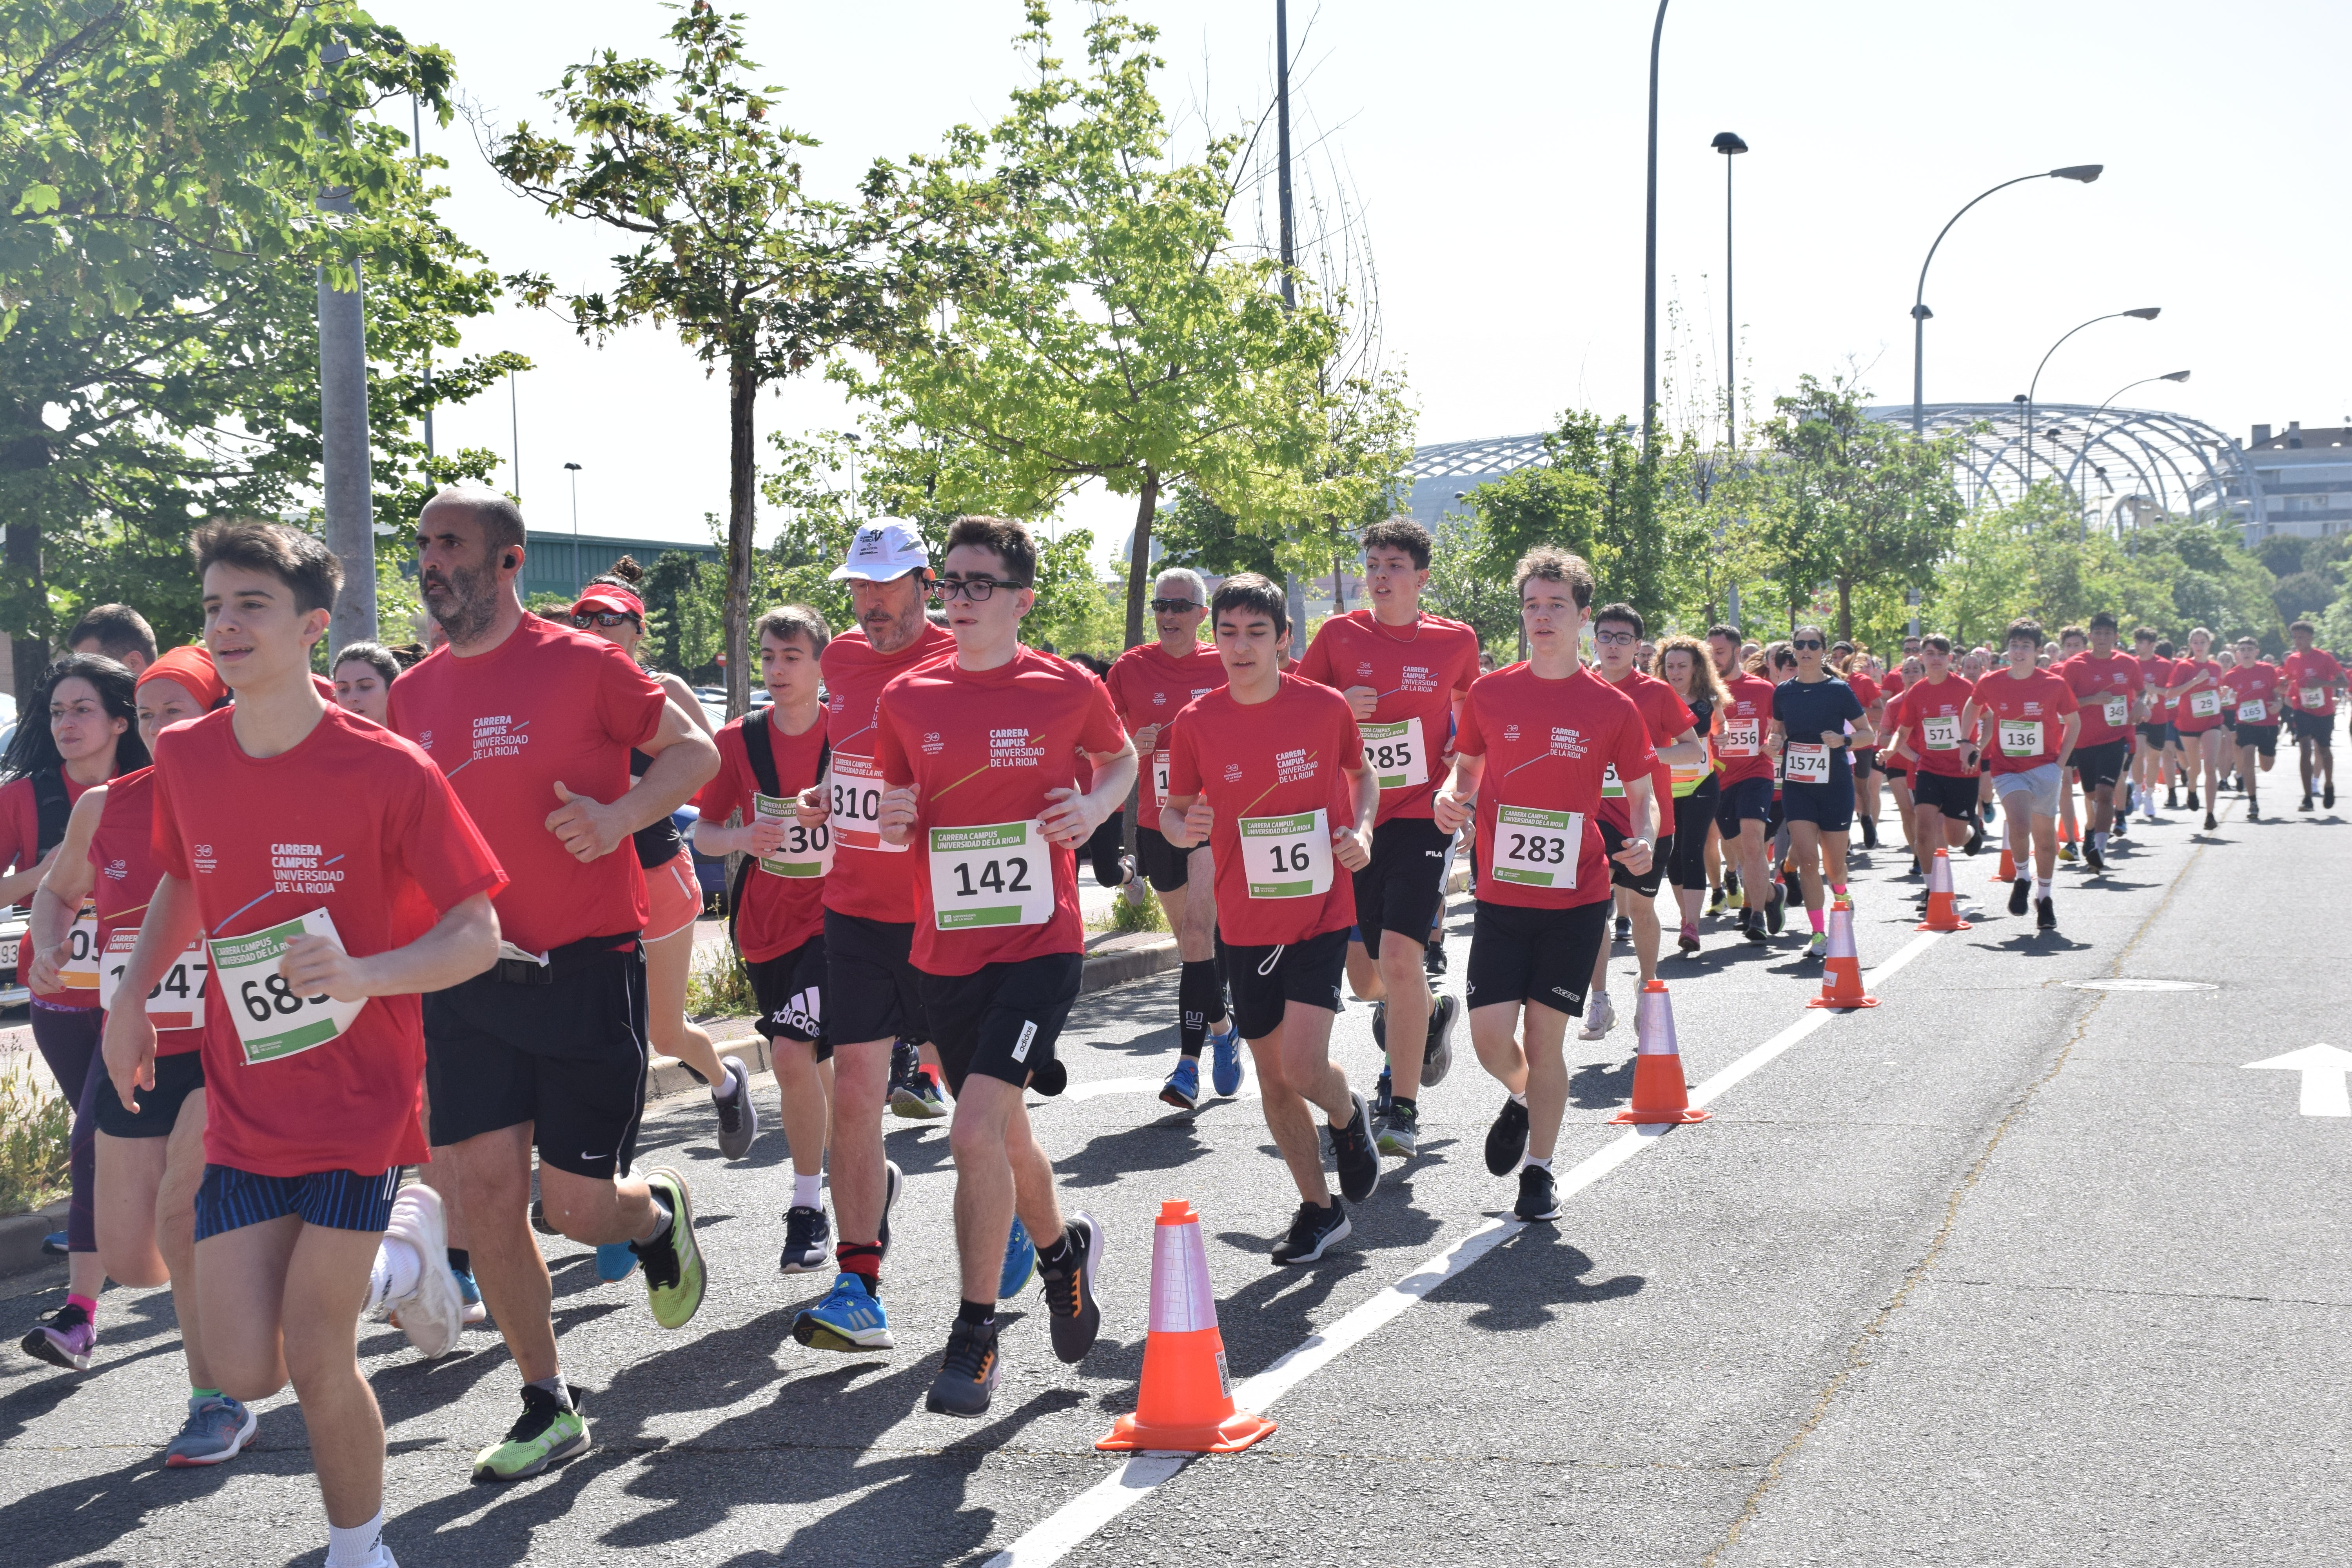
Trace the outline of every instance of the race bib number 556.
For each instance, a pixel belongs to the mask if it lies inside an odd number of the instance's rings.
[[[341,941],[330,914],[320,908],[294,920],[251,933],[208,940],[215,990],[224,997],[248,1065],[258,1065],[310,1050],[333,1040],[347,1029],[365,1005],[365,1001],[341,1002],[325,994],[303,997],[294,992],[278,970],[280,961],[293,938],[308,934]]]

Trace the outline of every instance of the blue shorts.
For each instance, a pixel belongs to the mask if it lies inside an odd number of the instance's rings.
[[[1843,833],[1850,830],[1856,803],[1852,774],[1841,769],[1830,782],[1820,784],[1795,782],[1784,784],[1781,795],[1785,822],[1810,822],[1825,832]]]
[[[1777,824],[1772,781],[1767,776],[1724,784],[1721,787],[1717,806],[1717,824],[1724,838],[1738,837],[1741,819],[1753,819],[1766,824],[1766,830],[1769,835]]]
[[[399,1182],[399,1166],[370,1176],[341,1169],[289,1177],[261,1175],[208,1163],[194,1204],[195,1240],[295,1214],[310,1226],[363,1232],[382,1232],[387,1227]]]

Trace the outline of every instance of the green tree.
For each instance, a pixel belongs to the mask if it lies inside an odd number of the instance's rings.
[[[1507,582],[1517,557],[1537,544],[1555,544],[1583,556],[1594,569],[1600,599],[1628,602],[1647,618],[1663,622],[1688,578],[1705,533],[1697,513],[1688,508],[1661,509],[1662,450],[1643,451],[1636,426],[1585,411],[1569,410],[1545,438],[1545,459],[1471,490],[1465,504],[1480,526],[1471,537],[1482,542],[1477,569]]]
[[[1483,522],[1475,518],[1448,517],[1435,531],[1430,576],[1422,598],[1431,612],[1465,623],[1476,630],[1482,646],[1506,663],[1515,658],[1521,616],[1508,567],[1497,572],[1488,564],[1496,554]]]

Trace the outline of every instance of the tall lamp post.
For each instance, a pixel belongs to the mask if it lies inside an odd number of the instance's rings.
[[[581,553],[577,497],[577,476],[583,467],[576,462],[567,461],[562,466],[570,475],[572,509],[574,542],[575,593],[584,591],[585,574]]]
[[[1924,286],[1929,265],[1942,239],[1960,216],[1991,195],[2015,184],[2040,178],[2063,178],[2087,184],[2096,180],[2104,170],[2100,163],[2063,167],[2009,180],[1987,190],[1961,208],[1941,229],[1923,262],[1912,314],[1915,323],[1915,378],[1913,419],[1915,438],[1924,435],[1924,322],[1934,314],[1924,305]]]
[[[1727,323],[1726,355],[1726,403],[1727,452],[1736,449],[1736,312],[1733,303],[1733,266],[1734,262],[1732,158],[1748,151],[1748,145],[1736,133],[1727,131],[1717,134],[1710,145],[1726,158],[1726,295]]]
[[[2180,384],[2189,380],[2192,373],[2189,368],[2179,371],[2141,378],[2120,387],[2107,396],[2093,412],[2089,421],[2094,421],[2126,394],[2140,386],[2160,381]],[[2086,420],[2086,437],[2083,452],[2077,455],[2074,466],[2078,469],[2087,454],[2090,437],[2095,435]],[[2087,485],[2083,489],[2083,506],[2087,510]],[[2105,477],[2104,471],[2094,465],[2094,470],[2103,480]]]
[[[2108,320],[2128,318],[2151,321],[2159,317],[2161,307],[2148,307],[2107,313],[2080,324],[2062,336],[2042,357],[2032,380],[2025,398],[2026,440],[2025,485],[2031,489],[2034,428],[2033,416],[2039,376],[2050,358],[2064,342],[2090,325]]]
[[[1664,22],[1669,0],[1660,0],[1654,26],[1649,79],[1644,333],[1643,451],[1649,450],[1654,428],[1656,401],[1657,258],[1657,205],[1659,64]]]

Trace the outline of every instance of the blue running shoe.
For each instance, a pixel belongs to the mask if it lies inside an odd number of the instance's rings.
[[[1159,1096],[1162,1101],[1181,1110],[1192,1110],[1195,1109],[1199,1096],[1199,1064],[1195,1058],[1181,1058],[1165,1081]]]
[[[638,1267],[638,1257],[628,1243],[600,1244],[596,1249],[596,1269],[599,1279],[607,1282],[618,1281],[628,1278]]]
[[[42,1246],[44,1256],[67,1257],[69,1251],[69,1232],[61,1230],[45,1235]]]
[[[1244,1077],[1238,1026],[1229,1017],[1228,1027],[1222,1033],[1213,1033],[1209,1037],[1212,1052],[1212,1085],[1218,1097],[1230,1098],[1237,1094],[1243,1084]]]
[[[212,1395],[200,1399],[191,1398],[186,1421],[166,1449],[165,1464],[171,1468],[194,1468],[221,1463],[236,1456],[257,1430],[257,1415],[241,1403],[226,1395]]]
[[[487,1311],[475,1277],[469,1269],[453,1271],[458,1286],[461,1302],[461,1321],[466,1324],[478,1324],[486,1321]]]
[[[809,1348],[846,1352],[891,1349],[894,1343],[882,1303],[868,1292],[857,1276],[840,1272],[825,1299],[796,1314],[792,1331],[795,1341]]]
[[[1015,1298],[1034,1275],[1036,1264],[1036,1249],[1017,1214],[1012,1223],[1006,1252],[1000,1279],[999,1300]]]

